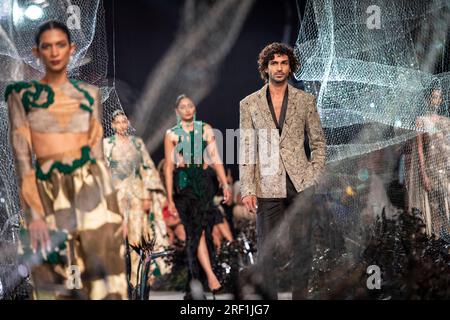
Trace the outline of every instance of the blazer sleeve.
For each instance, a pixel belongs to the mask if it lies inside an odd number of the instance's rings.
[[[244,197],[250,195],[256,195],[256,183],[255,179],[256,159],[256,141],[255,130],[253,125],[249,108],[248,102],[242,101],[240,103],[240,120],[239,143],[239,169],[241,188],[241,196]]]
[[[324,168],[325,164],[326,156],[326,142],[324,133],[321,124],[320,118],[317,110],[316,99],[312,96],[310,101],[308,105],[306,121],[306,130],[309,138],[309,142],[311,151],[311,158],[310,162],[313,172],[316,182]]]

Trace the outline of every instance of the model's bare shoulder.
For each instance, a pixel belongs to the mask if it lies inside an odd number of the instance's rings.
[[[168,139],[168,141],[172,141],[171,142],[176,144],[178,141],[178,137],[176,133],[175,133],[173,128],[169,128],[171,129],[167,129],[165,133],[165,139]]]
[[[203,126],[205,130],[212,130],[213,128],[211,125],[205,122],[203,122]]]
[[[170,128],[166,130],[165,135],[167,136],[171,136],[175,135],[174,130],[173,128]]]

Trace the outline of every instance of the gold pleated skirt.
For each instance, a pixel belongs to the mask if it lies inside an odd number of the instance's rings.
[[[72,271],[74,265],[80,270],[83,281],[83,288],[90,299],[125,298],[127,285],[125,276],[124,245],[122,233],[122,223],[123,219],[118,206],[116,191],[113,187],[110,175],[103,161],[95,160],[90,160],[75,168],[69,173],[64,173],[59,170],[52,170],[46,175],[47,179],[37,179],[38,191],[45,211],[47,223],[50,229],[66,230],[69,234],[69,262],[67,268]],[[67,271],[69,277],[71,271]]]

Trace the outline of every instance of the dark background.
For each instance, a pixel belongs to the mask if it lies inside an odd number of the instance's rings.
[[[263,83],[257,70],[257,57],[262,48],[272,42],[284,42],[292,46],[295,44],[300,26],[299,13],[303,15],[305,0],[284,0],[270,1],[256,0],[232,49],[219,70],[218,81],[208,96],[197,105],[197,117],[225,133],[226,128],[235,129],[239,127],[239,101],[261,87]],[[123,107],[129,116],[132,112],[132,107],[139,96],[147,77],[168,49],[175,36],[178,26],[180,13],[184,0],[137,0],[131,1],[113,0],[104,2],[109,58],[108,78],[114,78],[113,62],[115,59],[115,75],[118,93]],[[164,156],[161,136],[161,146],[150,154],[157,164]],[[237,165],[229,166],[237,178]],[[160,112],[174,112],[171,108]]]

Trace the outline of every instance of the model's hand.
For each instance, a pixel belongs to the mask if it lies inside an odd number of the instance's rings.
[[[232,193],[230,188],[225,188],[223,191],[224,198],[223,199],[222,203],[227,204],[225,205],[231,206],[232,204]]]
[[[45,257],[45,251],[51,252],[51,242],[48,230],[46,223],[43,219],[36,219],[31,222],[28,227],[30,236],[30,244],[34,253],[38,249],[38,245],[41,244],[41,251]]]
[[[257,199],[255,195],[248,195],[244,197],[243,196],[242,201],[248,211],[255,214],[257,211]]]
[[[144,212],[149,212],[151,208],[151,204],[152,204],[150,199],[143,199],[142,202],[142,207]]]
[[[168,210],[171,215],[176,218],[179,217],[178,212],[175,205],[173,201],[168,201]]]

